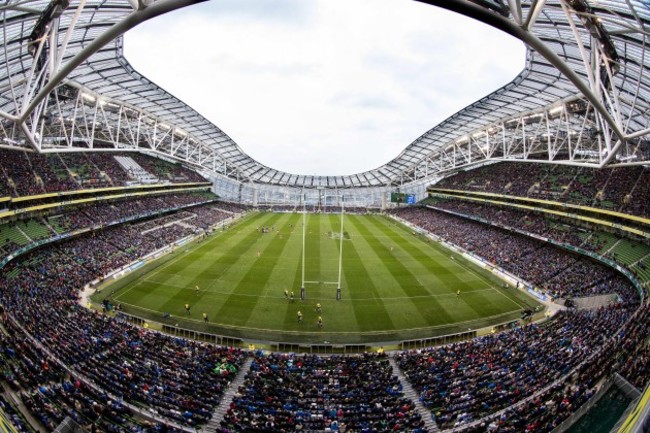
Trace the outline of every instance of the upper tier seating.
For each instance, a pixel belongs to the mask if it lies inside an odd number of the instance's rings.
[[[117,153],[113,152],[97,153],[78,152],[70,153],[41,154],[16,150],[0,149],[0,196],[29,196],[49,192],[72,191],[82,189],[118,186],[127,186],[134,183],[154,183],[161,182],[170,183],[207,182],[204,178],[195,172],[180,165],[161,160],[150,156],[137,153]],[[130,171],[117,161],[116,157],[130,159],[140,170]],[[149,174],[144,176],[143,171]]]
[[[432,187],[438,188],[485,192],[515,196],[574,203],[582,205],[603,208],[646,217],[650,217],[650,168],[635,166],[623,168],[606,168],[600,170],[580,167],[531,163],[503,162],[461,172],[441,180]]]

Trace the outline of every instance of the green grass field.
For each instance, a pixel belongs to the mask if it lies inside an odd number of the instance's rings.
[[[344,215],[342,300],[335,300],[338,274],[340,215],[307,215],[305,275],[306,301],[300,301],[302,234],[302,214],[257,213],[199,243],[179,249],[176,253],[158,260],[131,274],[103,290],[94,299],[110,296],[114,304],[121,303],[125,312],[157,321],[250,340],[315,343],[351,343],[388,342],[455,333],[516,319],[523,308],[537,306],[534,300],[516,290],[501,288],[502,282],[488,272],[458,257],[452,260],[450,251],[437,243],[415,235],[407,228],[383,216]],[[322,303],[323,328],[317,328],[316,302]],[[284,289],[295,292],[295,302],[290,302],[284,296]],[[256,229],[261,226],[274,227],[270,233],[261,233]],[[184,308],[185,303],[191,304],[191,315],[187,315]],[[298,310],[303,313],[303,323],[297,323]],[[208,313],[209,323],[204,323],[202,315]],[[163,320],[165,312],[173,316]]]

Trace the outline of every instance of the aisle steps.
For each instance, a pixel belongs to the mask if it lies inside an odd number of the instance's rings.
[[[436,433],[440,431],[436,423],[432,418],[431,413],[421,402],[417,393],[401,370],[392,356],[389,356],[389,361],[393,369],[394,374],[398,377],[403,387],[404,396],[412,401],[415,405],[417,410],[420,414],[425,423],[425,427],[429,433]]]
[[[252,356],[247,359],[238,372],[234,380],[230,384],[223,396],[219,405],[215,409],[209,422],[206,426],[201,429],[202,432],[215,432],[220,428],[220,424],[224,417],[237,391],[244,381],[253,361],[254,357]]]

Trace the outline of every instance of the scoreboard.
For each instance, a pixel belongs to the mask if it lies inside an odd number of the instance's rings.
[[[392,192],[390,201],[393,203],[399,203],[414,204],[416,203],[415,196],[414,194],[409,194],[397,192]]]

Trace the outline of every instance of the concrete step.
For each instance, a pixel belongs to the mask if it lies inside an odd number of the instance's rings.
[[[242,366],[235,377],[230,383],[219,404],[212,413],[212,417],[206,426],[200,431],[205,432],[216,432],[225,416],[234,396],[239,388],[243,383],[253,361],[253,357],[249,357]]]
[[[419,395],[412,386],[397,364],[393,357],[389,355],[389,361],[395,374],[401,382],[404,395],[412,401],[425,423],[425,427],[429,433],[436,433],[440,432],[439,428],[432,418],[431,413],[422,403],[419,399]]]

